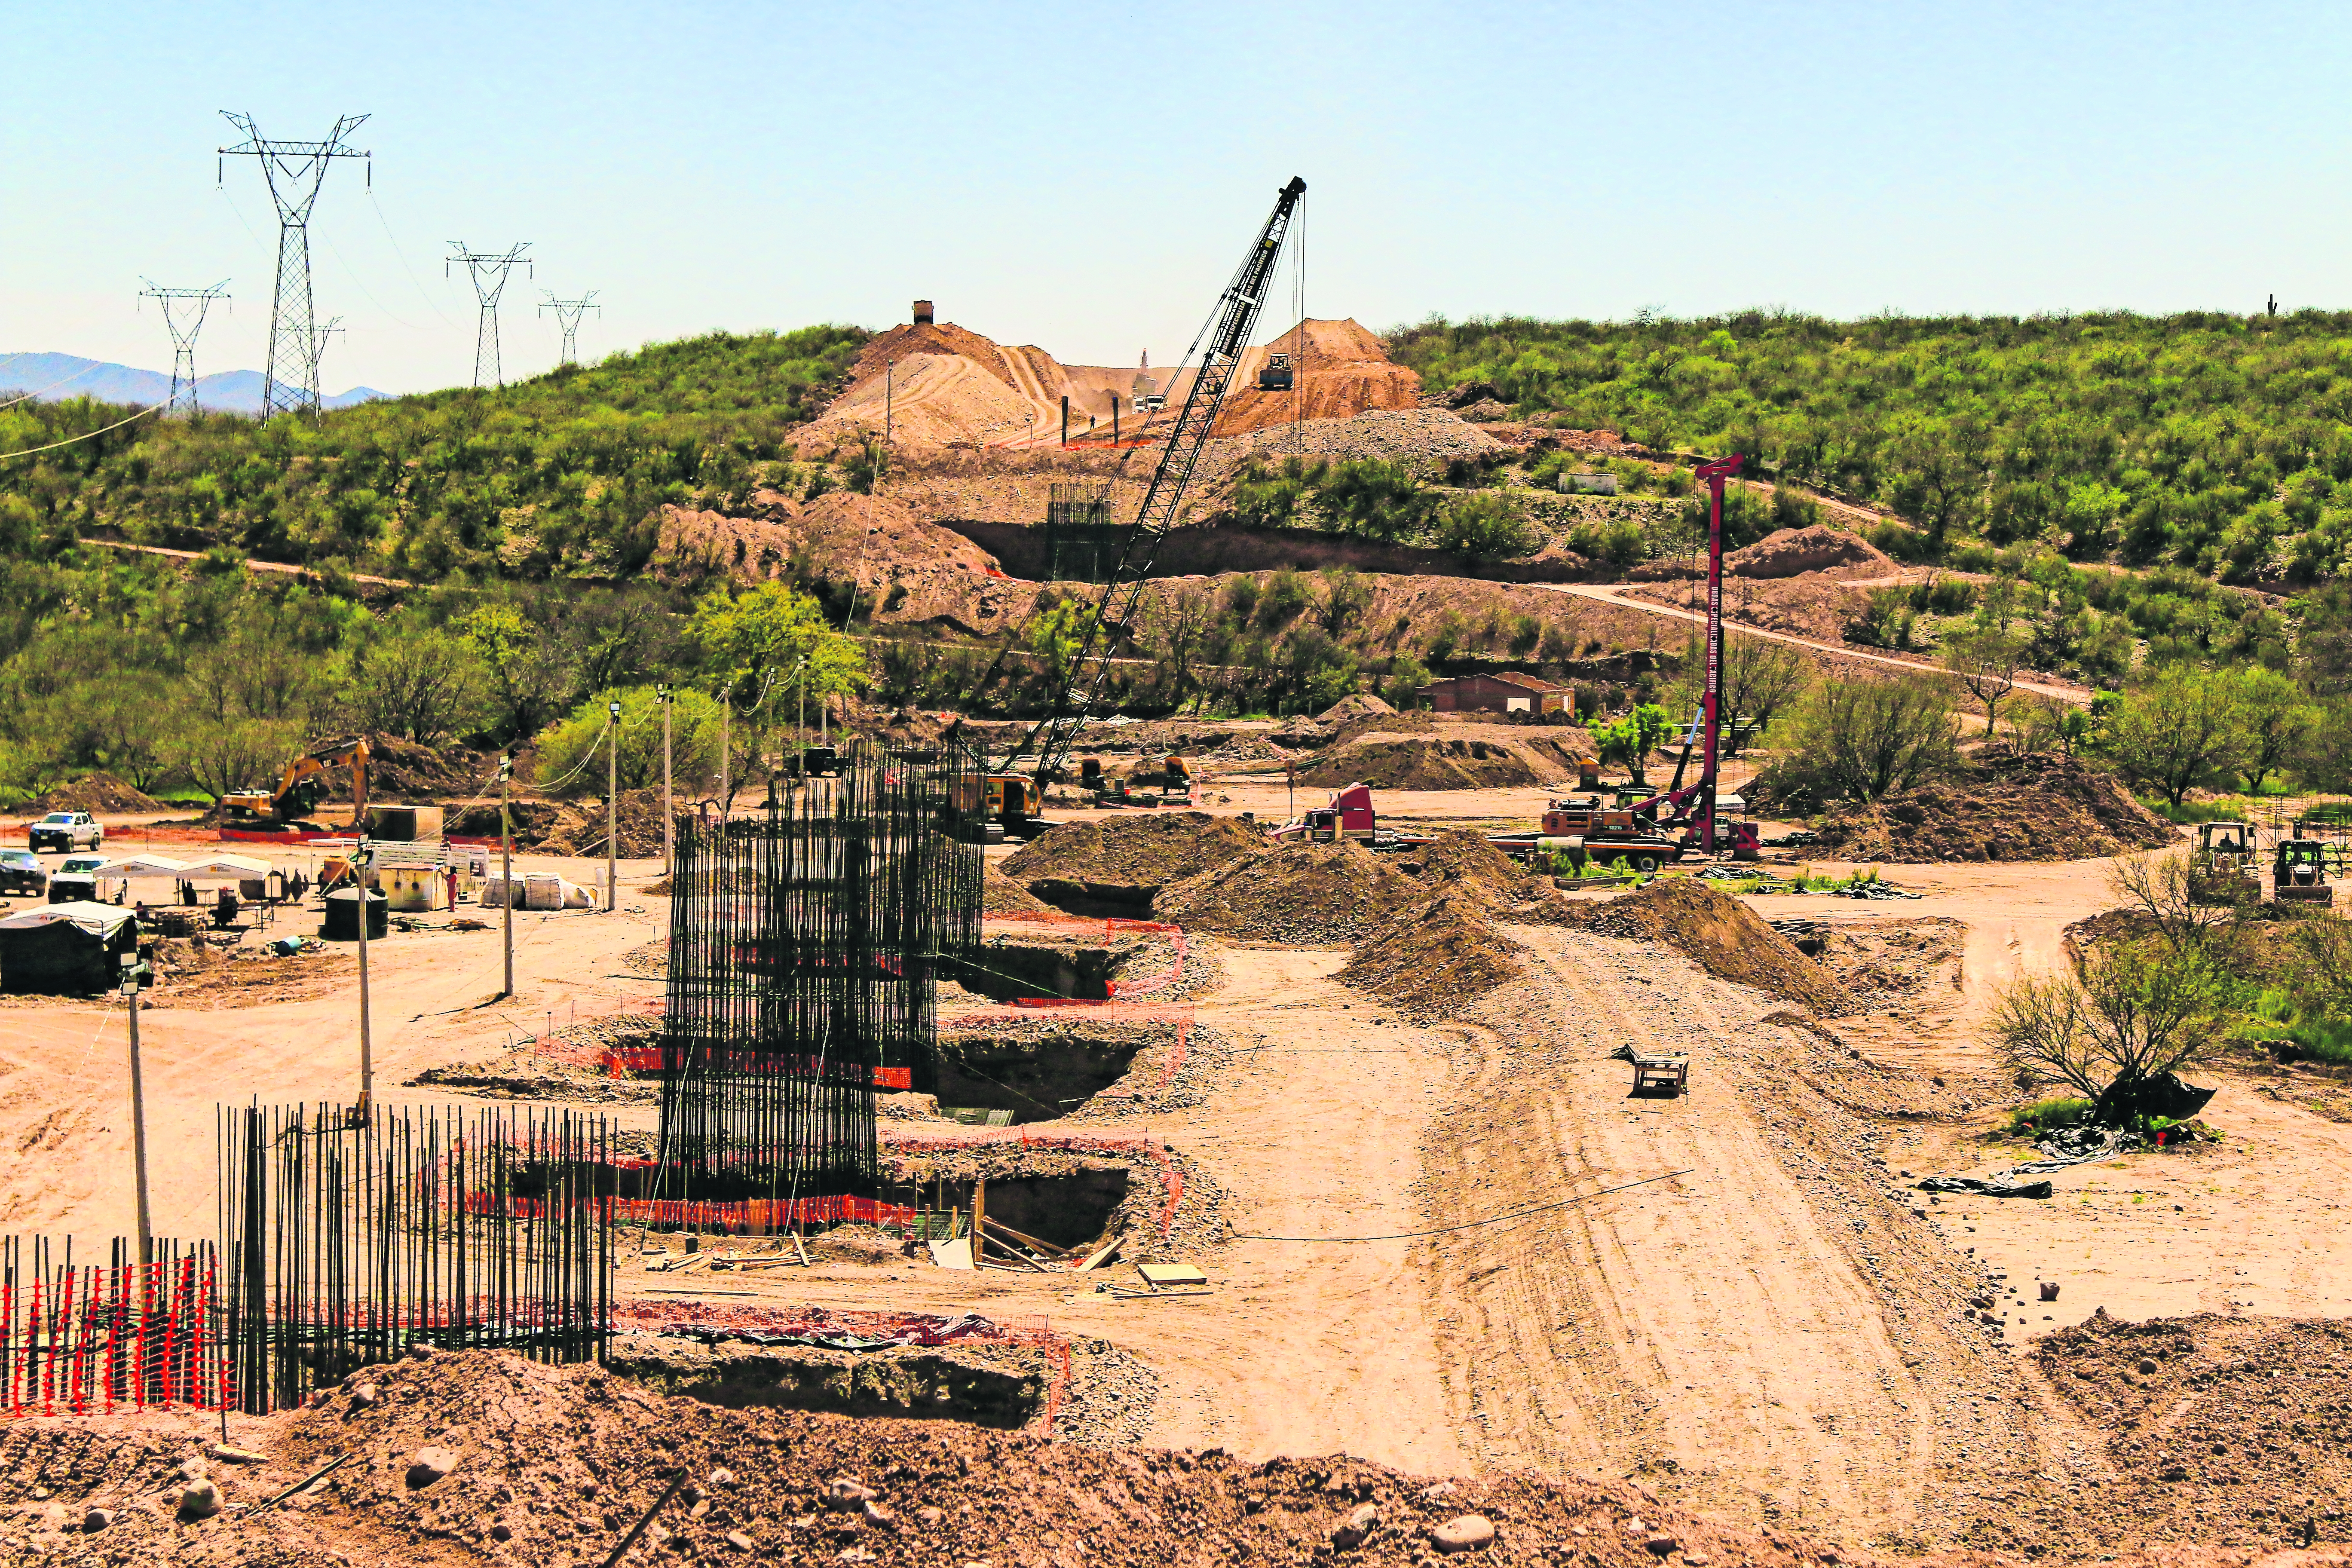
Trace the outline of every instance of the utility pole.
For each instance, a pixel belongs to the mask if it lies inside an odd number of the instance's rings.
[[[560,300],[551,290],[542,290],[544,298],[539,309],[542,316],[550,308],[555,311],[562,335],[559,366],[578,364],[577,337],[580,321],[584,313],[593,310],[601,316],[601,306],[594,303],[597,291],[591,289],[576,300]]]
[[[129,1059],[133,1127],[138,1260],[142,1266],[153,1261],[146,1130],[139,1026],[140,996],[138,957],[135,952],[121,953],[121,991],[129,1008]]]
[[[620,729],[621,704],[616,699],[608,701],[607,887],[607,913],[617,910],[617,741]]]
[[[672,770],[672,713],[675,699],[671,688],[665,683],[656,685],[656,694],[663,710],[663,868],[665,878],[674,874],[674,821]]]
[[[357,1125],[366,1125],[372,1114],[373,1068],[369,976],[369,931],[372,912],[369,866],[373,852],[364,836],[357,842],[351,862],[356,884],[358,920],[358,981],[361,1062],[361,1089],[358,1105]]]
[[[468,250],[462,241],[451,241],[452,253],[445,258],[445,278],[453,265],[466,265],[480,302],[473,386],[502,386],[497,310],[499,299],[512,268],[521,264],[529,275],[532,265],[521,256],[531,242],[519,242],[504,253],[478,253]]]
[[[895,370],[895,361],[886,363],[886,418],[884,437],[884,445],[887,452],[891,447],[893,428],[892,424]]]
[[[142,279],[146,284],[140,298],[157,298],[174,348],[173,374],[165,416],[200,414],[196,391],[195,344],[211,300],[229,298],[226,291],[227,279],[205,289],[163,289],[149,279]]]
[[[372,189],[372,153],[347,146],[343,139],[367,120],[367,115],[340,117],[325,140],[314,142],[277,141],[262,138],[250,117],[225,110],[223,116],[246,134],[246,142],[216,150],[224,165],[227,155],[251,156],[258,161],[281,223],[262,414],[264,418],[284,412],[316,413],[320,400],[314,368],[314,307],[307,226],[330,165],[337,158],[358,158],[368,162],[368,184]]]
[[[510,753],[500,756],[498,769],[501,855],[503,971],[502,997],[512,997],[515,990],[513,952],[513,917],[515,889],[512,874],[509,795],[512,757]]]
[[[796,697],[793,774],[795,778],[803,777],[806,753],[804,719],[805,713],[805,676],[807,661],[804,656],[796,661],[794,675],[796,686]]]
[[[1703,716],[1705,731],[1703,757],[1701,843],[1702,852],[1711,858],[1716,852],[1717,754],[1722,676],[1722,510],[1725,482],[1737,473],[1744,458],[1737,454],[1698,467],[1695,475],[1709,486],[1711,501],[1706,658]]]
[[[721,760],[719,787],[719,814],[722,820],[728,816],[731,798],[731,755],[730,731],[731,714],[731,693],[724,689],[720,693],[721,708]]]
[[[1061,429],[1060,447],[1066,451],[1069,444],[1069,396],[1065,393],[1060,399]]]

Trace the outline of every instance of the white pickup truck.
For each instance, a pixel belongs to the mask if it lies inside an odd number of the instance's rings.
[[[88,812],[58,811],[49,814],[29,825],[28,846],[34,852],[51,851],[70,853],[79,848],[97,849],[103,844],[104,829]]]

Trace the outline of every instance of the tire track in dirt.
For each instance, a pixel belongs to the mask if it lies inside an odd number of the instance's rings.
[[[1975,1275],[1914,1219],[1871,1154],[1877,1133],[1814,1094],[1777,1061],[1797,1056],[1780,1028],[1762,1023],[1769,999],[1700,976],[1672,956],[1583,932],[1514,931],[1532,947],[1535,978],[1490,998],[1463,1057],[1454,1105],[1428,1140],[1425,1197],[1434,1223],[1458,1222],[1683,1168],[1690,1173],[1527,1221],[1442,1237],[1429,1247],[1451,1384],[1486,1463],[1632,1474],[1672,1499],[1764,1523],[1851,1531],[1888,1546],[1962,1540],[1998,1545],[2007,1509],[1985,1500],[2030,1490],[2043,1461],[2027,1392],[2013,1365],[1958,1316]],[[1691,1092],[1675,1100],[1628,1100],[1628,1070],[1606,1053],[1621,1045],[1692,1054]]]

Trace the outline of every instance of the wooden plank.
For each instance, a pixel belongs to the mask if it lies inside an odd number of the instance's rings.
[[[1138,1264],[1135,1270],[1153,1289],[1168,1287],[1205,1286],[1207,1282],[1205,1275],[1194,1266],[1181,1264]]]
[[[986,1222],[991,1228],[1035,1250],[1058,1256],[1068,1256],[1073,1249],[1046,1243],[1020,1232],[998,1221],[992,1219]]]
[[[1083,1272],[1094,1270],[1111,1258],[1119,1249],[1123,1243],[1123,1236],[1114,1236],[1079,1265],[1076,1271]]]

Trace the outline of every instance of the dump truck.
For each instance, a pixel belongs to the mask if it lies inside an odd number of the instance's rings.
[[[2305,837],[2283,838],[2275,847],[2273,868],[2273,899],[2332,906],[2333,890],[2326,881],[2328,846],[2320,840]]]
[[[1375,849],[1396,848],[1430,842],[1427,835],[1404,835],[1379,825],[1370,786],[1359,782],[1336,792],[1326,805],[1307,809],[1297,818],[1273,830],[1272,837],[1278,840],[1322,843],[1356,842]]]

